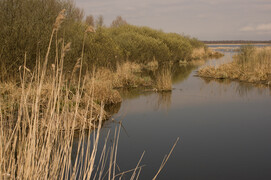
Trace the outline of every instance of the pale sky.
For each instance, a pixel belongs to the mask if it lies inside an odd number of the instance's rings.
[[[271,40],[271,0],[74,0],[77,6],[84,9],[86,15],[91,14],[95,17],[103,14],[106,25],[110,25],[113,19],[120,15],[130,24],[142,26],[148,26],[156,29],[160,29],[166,32],[173,32],[188,35],[199,38],[201,40]]]

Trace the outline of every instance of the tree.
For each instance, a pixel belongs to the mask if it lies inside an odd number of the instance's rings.
[[[96,28],[101,27],[104,25],[104,17],[101,15],[99,15],[96,20],[95,22]]]
[[[72,42],[74,45],[76,40],[81,42],[81,38],[78,34],[80,33],[70,31],[70,29],[80,23],[84,13],[81,9],[77,8],[72,0],[0,0],[0,79],[5,80],[7,76],[10,77],[14,77],[18,75],[19,66],[24,65],[24,56],[27,55],[26,66],[32,70],[35,66],[36,60],[39,56],[44,57],[46,53],[52,30],[56,18],[61,10],[66,9],[66,14],[65,23],[63,23],[59,31],[57,39],[64,38],[66,42]],[[51,52],[48,60],[54,62],[54,52]],[[56,44],[57,43],[53,43],[52,48],[53,50]],[[83,29],[86,29],[82,26]]]
[[[86,18],[85,23],[86,21],[86,24],[94,27],[94,19],[93,15],[88,15]]]
[[[117,16],[115,20],[112,21],[111,27],[120,27],[120,26],[128,24],[126,20],[124,20],[121,16]]]

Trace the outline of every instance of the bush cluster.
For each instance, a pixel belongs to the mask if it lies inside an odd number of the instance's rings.
[[[71,50],[67,55],[66,61],[64,67],[65,71],[71,71],[80,56],[82,52],[83,40],[85,38],[85,43],[83,64],[86,69],[90,69],[93,67],[109,67],[114,68],[117,64],[127,60],[129,61],[147,64],[149,61],[157,60],[159,64],[175,61],[190,60],[193,49],[204,46],[205,45],[196,39],[173,33],[167,33],[146,27],[141,27],[130,25],[119,16],[110,27],[106,27],[97,20],[95,25],[91,14],[91,25],[97,27],[95,33],[90,33],[85,36],[85,31],[90,24],[88,18],[84,21],[84,15],[83,11],[76,7],[72,0],[0,0],[0,66],[5,70],[0,72],[1,80],[5,79],[9,76],[18,77],[18,72],[19,66],[23,65],[25,54],[27,58],[27,67],[32,70],[36,63],[37,59],[42,59],[45,55],[49,41],[50,34],[52,30],[55,19],[62,9],[66,9],[66,18],[57,35],[53,48],[57,49],[56,46],[61,39],[72,43]],[[49,63],[53,64],[55,60],[55,54],[60,52],[55,51],[55,53],[51,53],[51,57]]]

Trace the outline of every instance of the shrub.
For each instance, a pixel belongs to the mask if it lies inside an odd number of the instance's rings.
[[[151,37],[145,36],[135,32],[125,32],[113,37],[116,42],[120,47],[122,50],[123,55],[128,59],[139,63],[146,63],[153,60],[154,58],[158,60],[159,61],[165,61],[169,59],[169,50],[167,46],[160,40],[155,39]]]
[[[0,10],[1,14],[0,19],[0,45],[1,49],[0,51],[1,55],[0,56],[1,66],[4,66],[7,71],[6,74],[2,74],[2,79],[4,79],[6,75],[16,76],[18,69],[18,67],[23,64],[25,52],[27,55],[27,66],[32,69],[38,56],[44,57],[49,41],[49,39],[54,22],[58,14],[62,9],[66,9],[66,20],[61,31],[58,34],[58,38],[69,37],[77,34],[68,34],[64,31],[69,28],[76,22],[81,21],[83,14],[81,10],[75,7],[72,1],[66,0],[0,0]],[[50,59],[54,60],[54,55],[53,53]]]
[[[103,27],[99,27],[96,31],[96,33],[91,34],[87,37],[86,42],[85,53],[86,61],[86,65],[90,68],[92,68],[92,66],[101,67],[116,68],[116,64],[117,60],[121,60],[122,59],[121,52],[119,48],[117,43],[113,40],[108,33],[108,31]]]

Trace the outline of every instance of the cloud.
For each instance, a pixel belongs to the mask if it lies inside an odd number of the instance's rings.
[[[258,26],[257,26],[256,30],[263,31],[271,31],[271,23],[267,24],[262,24]]]
[[[248,32],[255,31],[255,28],[251,26],[247,26],[243,27],[239,30],[242,32]]]
[[[243,32],[262,32],[271,31],[271,23],[265,23],[267,24],[262,24],[251,26],[253,25],[246,26],[241,28],[240,31]]]
[[[149,26],[158,29],[162,29],[167,32],[183,33],[198,37],[200,39],[212,40],[213,39],[253,39],[257,40],[262,39],[266,39],[266,33],[271,34],[271,23],[270,19],[271,15],[271,0],[166,0],[168,1],[162,0],[74,0],[79,7],[84,9],[86,15],[92,14],[95,17],[101,14],[104,16],[105,24],[109,25],[113,21],[115,17],[120,15],[131,24],[143,26]]]

